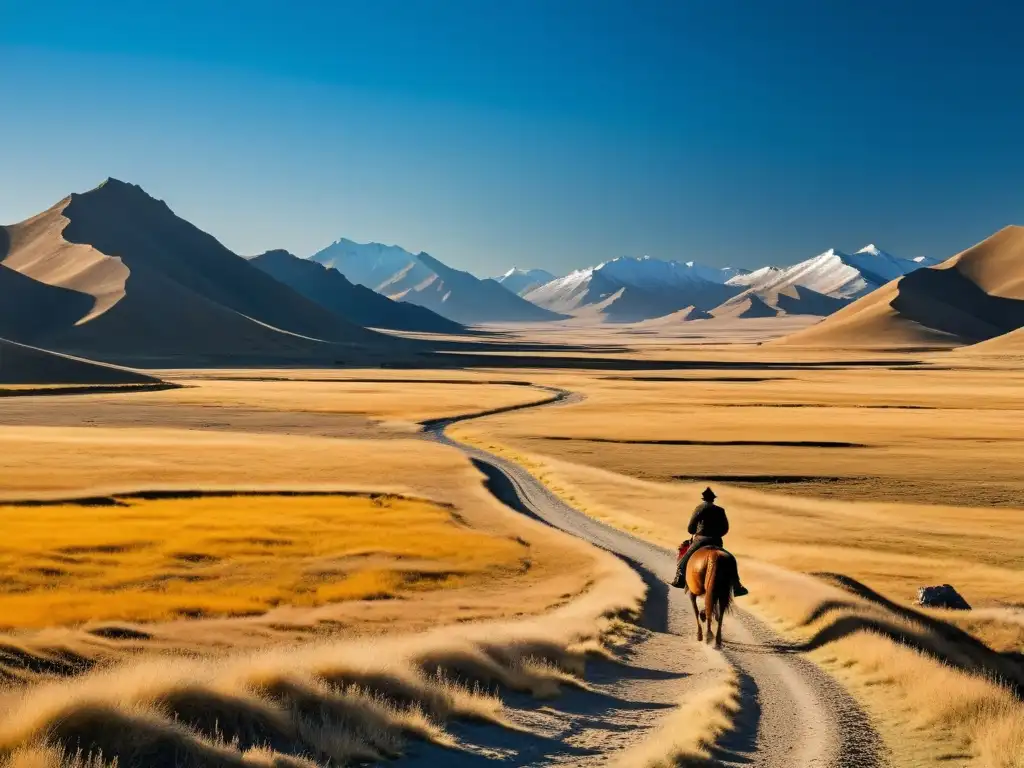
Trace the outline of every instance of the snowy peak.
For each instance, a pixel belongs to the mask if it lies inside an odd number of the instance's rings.
[[[341,237],[326,248],[312,255],[310,259],[326,266],[338,269],[353,282],[375,289],[379,278],[382,283],[384,274],[392,274],[414,262],[416,258],[413,254],[398,246],[372,242],[362,244]]]
[[[501,276],[493,279],[515,294],[522,296],[536,288],[555,279],[555,275],[543,269],[521,269],[517,267],[513,267]]]
[[[781,290],[799,286],[833,298],[850,299],[863,295],[922,266],[928,266],[934,262],[903,259],[892,255],[872,243],[851,254],[831,248],[811,258],[788,267],[765,267],[745,275],[729,279],[729,284],[748,286],[760,292],[776,293]]]
[[[577,270],[564,277],[553,280],[525,294],[525,298],[539,305],[557,312],[596,313],[608,321],[629,322],[672,313],[691,305],[700,310],[710,309],[742,290],[724,284],[735,271],[709,267],[693,262],[665,261],[648,256],[634,257],[622,256],[589,268]]]
[[[361,244],[342,238],[309,258],[313,261],[335,268],[352,282],[369,288],[393,300],[421,306],[460,324],[558,320],[561,316],[529,303],[492,280],[481,280],[466,272],[456,270],[424,252],[413,254],[401,247],[372,243]]]
[[[857,254],[865,254],[877,256],[884,256],[889,258],[893,258],[891,255],[877,247],[875,244],[872,243],[867,245],[855,252]]]
[[[704,266],[693,261],[683,262],[665,261],[648,256],[636,257],[627,257],[623,256],[601,264],[594,270],[627,286],[651,286],[678,285],[700,280],[718,284],[724,283],[726,278],[721,269]]]

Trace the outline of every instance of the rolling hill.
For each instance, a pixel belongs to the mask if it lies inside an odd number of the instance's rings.
[[[4,228],[0,246],[0,290],[9,304],[0,314],[0,331],[20,342],[94,358],[156,365],[187,360],[199,364],[246,361],[375,359],[396,350],[399,341],[350,323],[267,275],[204,232],[174,214],[166,204],[149,196],[139,187],[110,178],[92,191],[67,197],[48,210],[28,220]]]
[[[336,269],[353,282],[370,288],[394,300],[419,305],[458,323],[467,324],[563,320],[563,316],[532,304],[491,279],[480,279],[467,272],[453,269],[426,253],[412,254],[397,246],[386,246],[379,244],[360,244],[343,239],[310,257],[314,261]]]
[[[311,260],[300,258],[283,250],[273,250],[251,259],[250,262],[280,282],[289,286],[299,293],[336,314],[360,326],[419,332],[460,333],[466,331],[463,326],[423,307],[404,302],[396,302],[362,285],[352,283],[338,270]]]
[[[1024,327],[973,345],[963,347],[957,350],[957,354],[966,355],[975,355],[1008,356],[1017,357],[1024,356]]]
[[[1000,337],[1024,326],[1024,227],[1007,227],[978,244],[933,267],[914,271],[867,295],[818,324],[774,343],[813,346],[859,346],[863,347],[912,346],[956,346]]]

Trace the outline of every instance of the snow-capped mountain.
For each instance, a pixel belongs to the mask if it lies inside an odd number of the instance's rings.
[[[493,279],[517,295],[522,296],[536,288],[555,279],[555,275],[543,269],[521,269],[514,267],[502,275]]]
[[[900,259],[872,244],[848,254],[833,248],[791,266],[766,266],[751,270],[711,267],[692,261],[669,261],[648,257],[621,257],[556,278],[542,269],[511,269],[499,278],[484,280],[450,268],[425,253],[413,254],[397,246],[357,243],[343,238],[310,258],[324,265],[334,267],[351,280],[394,299],[422,305],[450,319],[467,324],[493,322],[550,320],[570,315],[612,322],[635,322],[669,315],[692,306],[694,319],[703,311],[717,317],[743,317],[799,314],[825,316],[885,284],[937,261],[924,257]]]
[[[341,239],[309,258],[313,261],[335,268],[352,282],[372,289],[396,301],[403,301],[425,307],[457,323],[472,324],[495,322],[519,322],[557,320],[562,316],[526,301],[490,279],[482,280],[466,272],[453,269],[426,253],[413,254],[400,247],[375,243],[361,244],[345,239]]]
[[[896,257],[872,244],[849,255],[833,248],[811,258],[788,267],[765,267],[746,274],[733,277],[727,281],[731,285],[753,288],[759,293],[771,294],[797,286],[838,299],[854,299],[872,291],[891,281],[919,268],[936,264],[934,260],[923,257],[913,260]]]
[[[336,269],[352,282],[388,294],[381,288],[400,274],[411,284],[429,278],[430,273],[417,259],[415,255],[396,245],[386,245],[378,243],[358,243],[342,238],[308,258],[327,267]]]
[[[648,257],[637,258],[623,257],[581,270],[551,281],[524,294],[527,299],[551,310],[576,315],[599,315],[602,319],[624,322],[654,318],[691,306],[717,317],[760,317],[788,314],[828,315],[860,296],[912,271],[937,263],[929,258],[903,259],[892,255],[872,244],[850,254],[832,249],[791,266],[766,266],[753,270],[708,267],[694,262],[665,261]]]
[[[436,333],[462,333],[465,327],[421,306],[392,300],[365,286],[352,283],[339,271],[308,259],[302,259],[283,250],[273,250],[252,258],[249,262],[295,291],[340,316],[365,327]]]
[[[557,278],[527,293],[524,297],[538,305],[559,313],[597,313],[608,321],[629,322],[665,315],[692,305],[700,310],[708,310],[741,292],[742,288],[726,285],[726,281],[735,272],[705,266],[692,262],[665,261],[646,257],[622,257]]]

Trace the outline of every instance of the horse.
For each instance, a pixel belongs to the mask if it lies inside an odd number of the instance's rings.
[[[716,648],[721,648],[723,619],[731,604],[733,595],[732,591],[738,572],[736,560],[730,553],[718,547],[708,546],[700,549],[694,553],[687,564],[685,579],[697,623],[697,642],[703,642],[705,633],[701,622],[706,621],[706,640],[709,645],[714,637]],[[698,610],[697,599],[704,595],[704,610]],[[718,622],[717,633],[712,634],[712,618]]]

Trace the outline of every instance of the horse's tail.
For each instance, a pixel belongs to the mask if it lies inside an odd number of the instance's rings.
[[[719,550],[710,557],[705,579],[706,608],[719,623],[731,605],[733,594],[733,586],[736,580],[738,571],[736,562],[733,556],[725,551]]]

